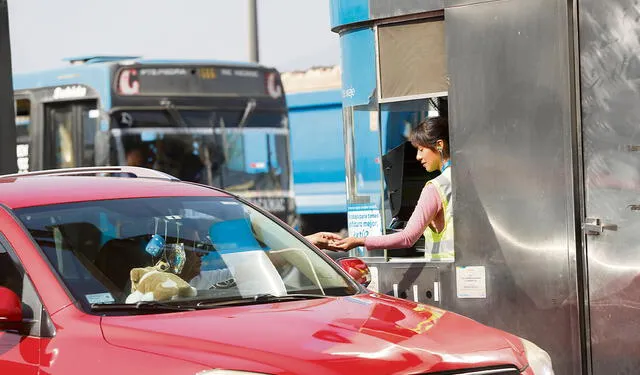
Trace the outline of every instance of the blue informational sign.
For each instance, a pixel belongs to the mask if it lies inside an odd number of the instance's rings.
[[[349,204],[347,216],[349,236],[364,238],[370,236],[375,236],[382,235],[382,222],[379,208],[374,204],[368,203],[366,204]],[[363,248],[357,248],[356,252],[358,256],[362,256],[365,254]]]

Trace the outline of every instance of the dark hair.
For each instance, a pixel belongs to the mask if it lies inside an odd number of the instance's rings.
[[[409,136],[409,140],[413,146],[417,148],[419,146],[434,149],[436,146],[438,140],[442,140],[444,144],[443,150],[442,151],[444,156],[448,158],[450,156],[449,151],[449,129],[447,117],[434,117],[425,119],[419,123],[416,127],[412,129]]]

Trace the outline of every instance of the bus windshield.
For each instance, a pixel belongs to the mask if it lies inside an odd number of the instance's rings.
[[[262,116],[250,116],[245,120],[246,128],[237,126],[243,115],[242,110],[238,113],[207,111],[177,111],[173,114],[165,110],[156,111],[132,111],[115,113],[112,117],[113,124],[111,132],[112,142],[111,164],[120,165],[142,166],[163,171],[184,180],[216,186],[233,192],[288,190],[290,180],[287,130],[272,121],[286,121],[286,117],[275,113],[266,113]],[[263,126],[257,125],[262,120]]]

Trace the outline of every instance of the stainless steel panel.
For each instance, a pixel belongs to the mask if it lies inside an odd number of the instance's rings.
[[[447,0],[446,3],[446,8],[450,8],[455,7],[469,5],[488,2],[499,1],[503,1],[501,0]]]
[[[450,99],[451,136],[456,258],[456,266],[485,266],[487,299],[456,299],[455,270],[441,276],[443,287],[443,306],[470,316],[489,325],[503,329],[531,340],[550,353],[557,374],[581,373],[576,277],[574,273],[576,239],[572,153],[572,102],[568,12],[566,2],[559,0],[509,0],[473,4],[445,10],[449,75],[451,80]]]
[[[370,267],[377,267],[379,276],[378,289],[380,293],[432,305],[439,305],[441,300],[440,292],[439,273],[439,268],[435,265],[422,262],[380,262],[370,261],[368,263]]]
[[[371,19],[375,19],[405,15],[440,10],[444,9],[445,0],[395,0],[391,1],[387,0],[369,0],[369,6]]]
[[[593,374],[637,374],[640,370],[640,271],[640,206],[640,121],[640,3],[636,0],[580,0],[579,4],[579,16],[583,138],[584,152],[586,216],[599,220],[599,225],[604,225],[600,234],[587,234],[587,244],[592,363]]]

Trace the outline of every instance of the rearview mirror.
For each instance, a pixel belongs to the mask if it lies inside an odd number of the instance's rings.
[[[342,258],[337,261],[342,268],[352,277],[359,283],[366,287],[370,284],[371,280],[371,273],[369,268],[365,262],[358,258],[349,257],[347,258]]]
[[[0,287],[0,329],[4,330],[9,329],[15,329],[21,325],[22,321],[22,311],[21,302],[19,296],[11,290],[5,287]]]

